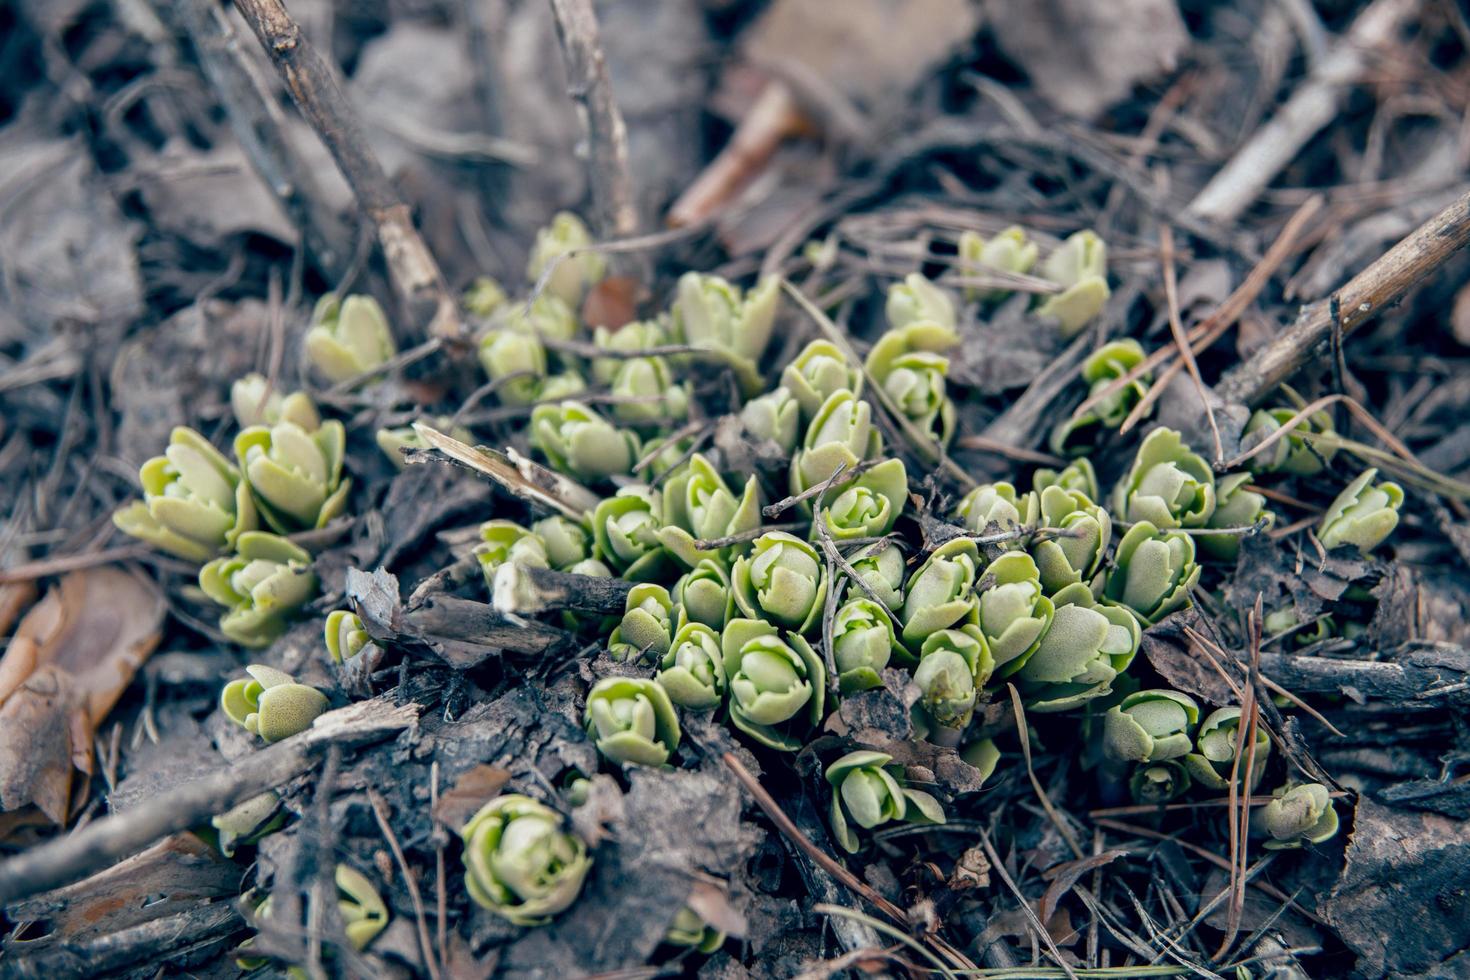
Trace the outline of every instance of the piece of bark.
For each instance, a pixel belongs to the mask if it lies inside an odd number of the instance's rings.
[[[162,598],[150,583],[117,567],[102,567],[69,573],[22,620],[0,664],[0,809],[12,810],[33,802],[57,824],[66,821],[73,767],[91,772],[94,731],[160,640],[164,609]]]

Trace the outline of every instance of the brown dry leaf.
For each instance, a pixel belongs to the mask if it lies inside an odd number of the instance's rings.
[[[56,823],[65,823],[73,766],[91,772],[94,731],[127,687],[135,672],[160,641],[164,610],[162,598],[147,581],[118,568],[105,567],[69,573],[22,619],[0,663],[0,809],[12,810],[33,802]]]
[[[462,774],[451,787],[440,795],[438,803],[433,812],[435,820],[457,832],[481,806],[497,795],[500,789],[509,781],[511,774],[506,770],[486,764],[480,764]]]
[[[638,280],[624,276],[608,276],[597,283],[588,292],[582,307],[582,321],[590,327],[603,326],[613,330],[619,329],[635,319],[638,305],[647,299],[648,289]]]

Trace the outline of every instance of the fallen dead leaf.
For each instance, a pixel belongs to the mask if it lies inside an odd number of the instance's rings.
[[[127,687],[136,671],[160,640],[164,611],[162,598],[147,581],[118,568],[102,567],[67,574],[21,621],[0,663],[0,809],[13,810],[33,802],[56,823],[65,823],[73,767],[91,772],[94,731]]]
[[[457,832],[481,806],[497,795],[500,789],[509,781],[511,774],[507,770],[486,764],[480,764],[462,774],[451,787],[442,793],[433,812],[435,820]]]

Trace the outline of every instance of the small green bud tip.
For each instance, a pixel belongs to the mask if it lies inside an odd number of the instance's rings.
[[[296,683],[290,675],[262,665],[252,665],[246,668],[248,678],[231,681],[221,692],[221,707],[228,717],[268,743],[278,741],[306,730],[327,708],[329,703],[325,695],[315,688]]]

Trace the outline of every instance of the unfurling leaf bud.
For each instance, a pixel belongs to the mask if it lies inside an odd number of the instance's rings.
[[[1317,534],[1324,547],[1331,549],[1351,545],[1366,555],[1383,542],[1398,524],[1400,508],[1404,500],[1403,490],[1393,482],[1373,483],[1378,470],[1370,468],[1349,484],[1332,503],[1322,517]]]
[[[747,479],[741,495],[737,498],[721,475],[703,454],[696,453],[668,479],[663,493],[665,526],[658,532],[664,547],[688,567],[693,567],[702,560],[730,554],[731,548],[701,550],[696,542],[719,539],[753,530],[761,524],[761,499],[758,482],[753,475]]]
[[[576,901],[592,863],[585,844],[578,836],[564,831],[560,813],[524,795],[507,794],[490,801],[459,831],[464,844],[465,885],[472,899],[480,906],[519,926],[543,925]]]
[[[1216,507],[1214,471],[1203,458],[1184,445],[1178,432],[1168,428],[1156,428],[1144,439],[1137,452],[1131,470],[1115,489],[1113,507],[1128,522],[1148,521],[1156,527],[1165,530],[1178,527],[1199,528],[1207,524]]]
[[[908,486],[906,470],[901,460],[890,459],[873,466],[854,481],[843,487],[830,504],[821,508],[819,518],[831,537],[837,541],[884,536],[890,532],[907,502]],[[819,532],[815,523],[812,537],[817,537]]]
[[[1106,245],[1093,231],[1085,230],[1074,234],[1044,260],[1040,272],[1043,277],[1063,287],[1063,292],[1047,297],[1036,309],[1036,315],[1057,319],[1063,336],[1070,338],[1078,333],[1101,312],[1110,295],[1106,277]]]
[[[799,431],[800,405],[785,387],[779,387],[747,402],[740,411],[740,419],[746,431],[753,439],[773,441],[788,456],[796,447]]]
[[[861,383],[861,374],[849,364],[843,352],[830,341],[818,339],[810,342],[782,372],[781,384],[798,403],[803,418],[810,419],[833,393],[839,390],[858,391]]]
[[[960,519],[967,528],[979,534],[1004,534],[1028,527],[1034,527],[1039,516],[1039,502],[1035,493],[1019,494],[1011,483],[1004,482],[980,484],[964,496],[955,509],[954,516]],[[1018,536],[1010,540],[997,542],[1002,549],[1020,548],[1024,543]]]
[[[550,265],[556,263],[549,273],[545,290],[574,308],[580,305],[587,288],[601,280],[606,273],[606,260],[599,252],[587,250],[593,243],[590,233],[580,218],[563,210],[554,216],[550,225],[538,230],[530,255],[527,270],[527,280],[533,284],[537,283]]]
[[[1247,488],[1253,479],[1250,473],[1236,473],[1221,477],[1217,482],[1217,502],[1215,511],[1207,524],[1208,528],[1233,528],[1252,527],[1264,516],[1263,530],[1275,523],[1272,513],[1266,509],[1266,497]],[[1210,557],[1223,561],[1233,561],[1239,554],[1243,533],[1233,532],[1227,534],[1197,535],[1197,545]]]
[[[1004,677],[1022,668],[1035,651],[1051,624],[1055,611],[1053,601],[1044,595],[1035,561],[1024,552],[1008,552],[993,562],[980,579],[981,589],[978,600],[980,630],[984,636],[996,670]]]
[[[856,853],[861,845],[852,824],[870,830],[892,821],[940,825],[946,821],[942,807],[930,794],[905,787],[900,781],[901,767],[889,766],[893,757],[876,751],[856,751],[841,757],[828,766],[824,776],[833,789],[830,816],[834,837],[846,852]]]
[[[1024,275],[1031,271],[1039,255],[1039,246],[1030,240],[1023,228],[1012,225],[988,240],[975,231],[963,231],[958,241],[957,258],[957,269],[962,276],[977,277],[1000,271]],[[965,290],[966,298],[972,301],[994,301],[1008,296],[1011,291],[1003,288],[989,289],[967,286]]]
[[[257,528],[257,512],[248,486],[237,469],[201,435],[191,428],[175,427],[164,455],[149,459],[139,471],[144,498],[119,509],[112,518],[118,529],[155,547],[189,561],[202,562],[234,544],[240,534]]]
[[[1199,712],[1196,702],[1186,694],[1170,690],[1141,690],[1128,695],[1121,703],[1111,708],[1104,717],[1103,747],[1108,758],[1122,762],[1158,762],[1185,756],[1192,747],[1191,731],[1198,720]]]
[[[221,708],[229,718],[268,743],[279,741],[306,730],[328,707],[327,697],[314,687],[296,683],[290,675],[262,665],[250,665],[245,669],[250,678],[233,680],[221,692]]]
[[[287,539],[262,532],[250,531],[237,538],[235,554],[214,559],[200,569],[199,586],[210,598],[228,610],[220,620],[220,629],[229,638],[248,647],[265,647],[284,632],[288,617],[316,593],[317,581],[310,567],[311,559],[308,553]]]
[[[1240,735],[1241,708],[1228,706],[1220,708],[1208,715],[1200,725],[1193,751],[1180,760],[1195,780],[1210,789],[1220,791],[1228,789],[1231,773],[1234,769]],[[1252,770],[1252,791],[1258,785],[1265,771],[1267,758],[1270,750],[1270,740],[1263,726],[1258,726],[1255,735],[1255,758]],[[1242,779],[1245,771],[1245,761],[1243,757],[1238,769]]]
[[[658,490],[642,485],[632,485],[620,489],[616,494],[601,501],[593,511],[592,526],[598,553],[624,577],[637,581],[647,581],[660,577],[665,567],[665,552],[658,536],[663,524],[663,497]]]
[[[892,619],[879,604],[867,598],[850,598],[835,612],[832,630],[833,657],[838,672],[840,689],[843,695],[881,687],[883,683],[881,673],[898,647]]]
[[[549,568],[550,564],[544,541],[537,535],[515,522],[503,519],[493,519],[480,524],[479,532],[482,543],[476,546],[474,551],[487,584],[493,591],[496,572],[504,564],[513,562],[524,567]]]
[[[651,583],[640,583],[629,590],[622,619],[609,638],[609,655],[616,661],[638,660],[646,657],[657,662],[669,649],[674,626],[673,604],[668,592],[663,586]]]
[[[365,295],[351,295],[339,301],[334,293],[322,295],[315,308],[305,339],[307,356],[320,373],[334,383],[344,382],[383,365],[396,356],[397,351],[385,314],[375,299]]]
[[[779,626],[804,634],[813,630],[819,622],[828,585],[823,566],[815,547],[787,532],[771,531],[756,539],[750,554],[737,559],[732,569],[731,578],[736,603],[745,616],[754,619],[767,619]]]
[[[1148,392],[1153,375],[1147,372],[1139,375],[1108,395],[1076,419],[1065,421],[1054,430],[1051,439],[1051,450],[1061,456],[1087,451],[1097,445],[1101,437],[1100,429],[1118,429]],[[1145,361],[1146,356],[1140,344],[1129,338],[1105,344],[1084,361],[1081,371],[1081,378],[1090,385],[1089,395],[1099,394]]]
[[[1292,786],[1285,786],[1273,792],[1273,800],[1258,811],[1260,823],[1271,838],[1263,845],[1268,849],[1285,849],[1302,847],[1305,843],[1322,843],[1334,836],[1339,828],[1339,820],[1327,788],[1319,783],[1308,783]]]
[[[679,611],[679,627],[691,622],[701,623],[719,633],[733,614],[734,604],[733,590],[725,566],[718,560],[704,559],[678,580],[672,594]]]
[[[1283,472],[1298,476],[1314,476],[1335,456],[1337,446],[1332,440],[1317,437],[1334,432],[1331,415],[1323,410],[1314,413],[1297,423],[1290,432],[1276,441],[1267,450],[1252,457],[1248,464],[1253,472]],[[1278,430],[1298,414],[1297,410],[1286,407],[1258,409],[1247,423],[1241,442],[1242,449],[1249,450]]]
[[[592,480],[630,473],[639,455],[639,440],[632,432],[617,428],[590,408],[576,401],[564,401],[557,404],[537,405],[531,414],[531,441],[546,457],[553,468],[578,478]]]
[[[921,692],[920,704],[933,722],[945,728],[961,730],[969,723],[980,689],[992,674],[995,665],[984,637],[977,625],[966,623],[956,628],[938,630],[926,637],[920,651],[919,662],[913,673],[913,681]]]
[[[1167,760],[1159,762],[1140,764],[1131,776],[1129,786],[1132,797],[1137,803],[1147,805],[1161,805],[1178,798],[1188,792],[1191,785],[1190,775],[1178,760]]]
[[[826,692],[826,672],[821,658],[799,634],[781,631],[764,620],[735,618],[728,622],[721,636],[721,648],[730,696],[729,707],[731,723],[763,744],[782,751],[795,752],[803,745],[803,736],[822,719]]]
[[[1052,623],[1035,651],[1015,675],[1030,712],[1051,713],[1071,709],[1089,700],[1110,694],[1112,681],[1127,668],[1138,648],[1141,632],[1137,622],[1126,610],[1105,606],[1089,607],[1073,604],[1057,605]]]
[[[871,594],[897,615],[903,603],[903,589],[906,567],[901,549],[891,542],[859,550],[849,561],[851,568],[867,587],[866,591],[855,583],[849,586],[848,596]]]
[[[719,635],[715,630],[701,623],[690,621],[681,627],[660,662],[660,669],[655,679],[667,692],[671,702],[687,709],[698,710],[717,707],[723,699],[727,686]]]
[[[961,623],[975,623],[978,612],[978,600],[974,592],[974,585],[980,565],[980,558],[975,544],[967,539],[955,538],[938,547],[909,579],[902,614],[903,625],[902,638],[909,650],[917,649],[931,633]]]
[[[627,765],[662,766],[677,747],[681,733],[676,713],[665,689],[653,680],[633,677],[607,677],[598,681],[588,693],[584,721],[588,735],[595,740],[598,751],[608,760]]]
[[[250,373],[232,383],[230,396],[233,413],[240,428],[262,425],[273,425],[281,421],[291,421],[309,433],[319,427],[321,420],[315,405],[306,393],[298,391],[284,396],[274,388],[268,379],[257,373]]]
[[[348,610],[335,610],[326,617],[324,629],[324,640],[330,656],[335,663],[341,664],[359,654],[363,648],[372,642],[360,618],[354,613]]]
[[[268,523],[279,532],[322,527],[344,511],[352,482],[342,476],[346,435],[341,421],[329,420],[310,433],[292,422],[282,421],[272,426],[258,426],[245,429],[236,436],[234,449],[241,471],[259,501],[260,511]]]
[[[1114,559],[1115,566],[1108,574],[1104,592],[1107,602],[1129,609],[1145,625],[1150,625],[1189,603],[1189,591],[1197,584],[1201,571],[1195,560],[1195,549],[1192,536],[1179,531],[1160,531],[1147,521],[1141,521],[1130,528],[1120,541]]]
[[[791,463],[791,486],[793,493],[799,493],[825,482],[840,470],[854,468],[865,459],[876,457],[882,450],[881,436],[872,423],[870,404],[857,399],[850,391],[840,390],[829,397],[811,421],[800,449]]]

